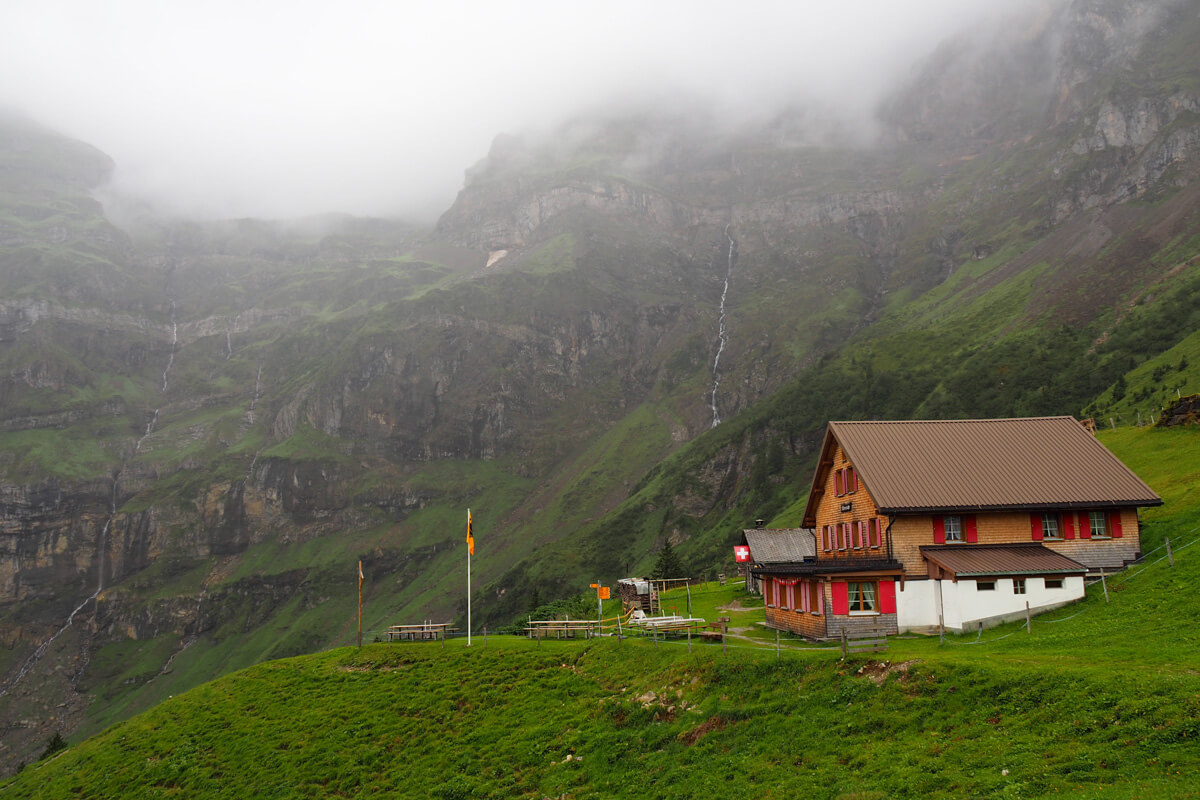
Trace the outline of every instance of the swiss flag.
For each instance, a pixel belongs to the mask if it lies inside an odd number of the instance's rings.
[[[745,545],[736,545],[734,547],[735,561],[739,563],[748,562],[751,560],[750,548]]]

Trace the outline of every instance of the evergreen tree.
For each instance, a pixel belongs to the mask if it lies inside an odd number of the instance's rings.
[[[657,561],[651,572],[651,579],[678,578],[685,577],[683,565],[679,557],[674,551],[668,540],[659,552]]]
[[[67,748],[68,744],[61,735],[61,733],[56,731],[48,741],[46,747],[39,760],[45,759]]]

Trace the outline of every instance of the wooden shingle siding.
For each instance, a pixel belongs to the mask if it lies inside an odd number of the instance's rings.
[[[872,547],[868,536],[863,540],[868,531],[860,529],[860,523],[867,523],[878,516],[875,504],[865,484],[857,477],[848,483],[856,489],[839,495],[841,481],[836,477],[851,466],[840,446],[834,448],[833,466],[829,469],[824,482],[824,495],[818,507],[816,518],[816,532],[817,561],[838,557],[845,558],[847,553],[882,557],[887,551],[886,530],[886,517],[881,522],[881,534],[878,541],[878,546]],[[834,526],[831,551],[825,550],[822,529],[826,526]],[[840,511],[843,503],[850,503],[853,509],[847,512]],[[864,546],[856,548],[852,546],[858,539]],[[839,550],[839,535],[845,547]]]
[[[1042,540],[1044,545],[1092,568],[1103,566],[1114,568],[1135,558],[1140,549],[1140,534],[1136,511],[1125,510],[1120,513],[1122,538]],[[906,577],[924,577],[928,575],[927,566],[919,551],[920,546],[936,544],[935,533],[935,515],[898,517],[892,525],[893,556],[903,565]],[[1034,541],[1031,515],[1037,512],[976,513],[976,544],[988,544]],[[971,544],[964,542],[961,546],[970,548]]]
[[[766,621],[767,627],[789,632],[809,638],[816,639],[826,638],[826,618],[822,615],[816,615],[806,612],[773,608],[767,608]]]
[[[826,639],[840,639],[843,631],[848,634],[855,634],[878,633],[884,635],[894,635],[898,633],[897,614],[881,614],[867,615],[835,616],[829,618],[826,628]]]

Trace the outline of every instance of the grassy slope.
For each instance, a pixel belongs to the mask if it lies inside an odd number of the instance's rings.
[[[841,663],[835,651],[787,639],[778,659],[771,639],[760,633],[723,652],[715,645],[655,645],[647,641],[544,643],[492,636],[485,645],[376,645],[263,664],[190,691],[24,771],[4,791],[10,797],[264,797],[378,795],[413,797],[676,797],[757,795],[767,797],[1200,797],[1200,639],[1187,621],[1200,616],[1200,432],[1121,429],[1103,440],[1165,497],[1166,506],[1145,512],[1147,551],[1171,536],[1178,553],[1175,568],[1157,558],[1110,581],[1110,603],[1094,585],[1084,603],[1034,619],[1032,635],[1016,624],[986,632],[985,638],[894,638],[887,658],[896,669],[880,680],[882,667],[860,660]],[[737,588],[709,586],[693,593],[694,610],[705,615],[730,614],[735,626],[762,618],[758,609],[728,611],[729,602],[754,606]]]

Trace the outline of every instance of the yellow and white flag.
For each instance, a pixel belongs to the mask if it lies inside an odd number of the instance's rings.
[[[475,543],[473,535],[472,516],[469,508],[467,514],[467,525],[466,542],[469,554],[473,555],[475,551]]]

